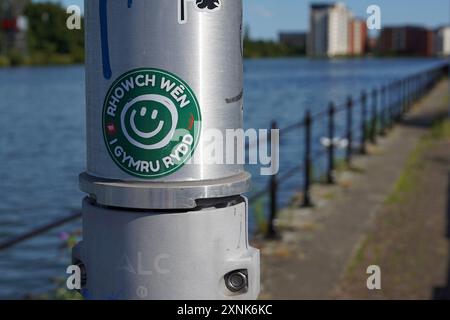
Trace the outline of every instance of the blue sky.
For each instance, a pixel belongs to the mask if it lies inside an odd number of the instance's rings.
[[[251,34],[253,38],[276,38],[279,30],[307,30],[309,5],[312,1],[306,0],[244,0],[245,23],[250,26]],[[431,27],[435,27],[444,24],[450,24],[450,0],[348,0],[342,2],[346,3],[358,16],[365,17],[365,13],[368,6],[372,4],[376,4],[380,6],[382,11],[382,24],[385,25],[411,23],[425,25]],[[54,2],[61,2],[67,5],[70,4],[83,5],[84,0],[62,0]],[[325,3],[336,1],[325,0],[313,1],[315,2]]]

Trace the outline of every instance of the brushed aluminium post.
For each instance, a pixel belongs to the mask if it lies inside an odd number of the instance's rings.
[[[243,123],[242,0],[195,0],[85,0],[86,44],[87,171],[80,175],[80,189],[89,195],[83,200],[83,239],[74,250],[72,259],[86,271],[82,293],[89,299],[256,299],[259,292],[259,251],[248,245],[248,203],[243,194],[249,190],[250,176],[239,163],[211,163],[206,136],[207,130],[215,130],[225,134],[226,129],[242,129]]]

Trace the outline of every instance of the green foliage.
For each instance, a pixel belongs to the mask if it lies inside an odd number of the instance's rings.
[[[6,67],[10,65],[10,62],[8,57],[4,56],[0,56],[0,67]]]
[[[10,50],[5,56],[0,56],[0,66],[35,65],[40,65],[53,64],[58,65],[63,64],[84,63],[84,34],[83,30],[69,30],[66,25],[66,22],[69,17],[64,7],[58,3],[44,2],[38,3],[30,2],[25,9],[24,13],[28,20],[29,27],[27,33],[27,38],[28,54],[25,56],[19,51],[15,49]]]
[[[66,55],[78,51],[84,47],[84,36],[82,30],[71,30],[67,29],[66,22],[68,16],[65,9],[59,4],[47,2],[43,3],[30,3],[25,10],[25,14],[28,18],[29,22],[29,30],[27,36],[29,49],[31,53],[38,52],[42,52],[48,54],[53,54]]]
[[[437,141],[450,138],[450,120],[446,119],[439,119],[433,126],[428,134],[423,138],[421,140],[416,148],[409,157],[402,174],[396,183],[394,191],[387,200],[388,204],[402,203],[405,199],[405,195],[412,190],[413,190],[416,185],[417,178],[423,167],[423,163],[422,159],[427,150],[432,146],[435,141]]]
[[[244,58],[255,58],[278,57],[285,57],[300,56],[305,55],[306,52],[304,47],[289,46],[271,41],[264,41],[260,40],[256,41],[250,40],[247,34],[244,40]]]
[[[0,57],[0,66],[18,65],[27,64],[38,65],[83,63],[85,58],[84,47],[84,34],[83,30],[69,30],[66,25],[68,16],[64,7],[60,3],[44,2],[35,3],[31,1],[27,6],[24,13],[28,17],[29,28],[27,33],[28,55],[25,57],[16,51],[12,51],[5,57]],[[289,46],[275,42],[262,40],[256,41],[250,39],[250,31],[246,26],[244,40],[244,58],[286,57],[299,56],[305,55],[306,51],[304,47]]]
[[[9,61],[9,65],[14,66],[16,66],[24,64],[25,60],[25,58],[18,50],[14,49],[8,52],[8,56],[7,57]]]
[[[444,119],[441,119],[433,126],[430,134],[430,138],[439,140],[446,139],[450,139],[450,119],[446,118],[442,118]],[[447,99],[448,101],[448,96]]]
[[[278,57],[282,57],[301,56],[306,54],[306,48],[304,47],[289,46],[272,41],[256,40],[252,40],[251,37],[250,27],[247,24],[244,28],[244,58],[259,58]]]

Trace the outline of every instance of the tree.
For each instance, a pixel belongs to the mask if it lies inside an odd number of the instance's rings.
[[[67,30],[66,21],[68,17],[65,8],[58,4],[47,2],[45,3],[30,3],[25,10],[26,17],[27,15],[29,27],[27,35],[28,47],[31,54],[49,55],[53,54],[66,55],[72,56],[76,62],[82,62],[84,49],[84,36],[82,30]]]

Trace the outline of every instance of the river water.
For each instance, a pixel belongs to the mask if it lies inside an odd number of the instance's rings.
[[[83,195],[78,189],[78,174],[84,170],[85,152],[84,70],[82,66],[47,67],[0,69],[0,242],[28,230],[79,209]],[[265,60],[249,60],[245,62],[245,128],[269,128],[271,120],[277,120],[279,126],[284,127],[301,120],[306,108],[318,113],[325,108],[330,101],[343,102],[349,94],[359,95],[362,89],[370,89],[411,73],[427,69],[439,63],[439,60],[421,59],[402,59],[320,60],[298,59],[269,59]],[[55,279],[65,277],[65,269],[69,262],[69,251],[62,247],[62,235],[80,228],[79,221],[52,231],[0,253],[0,298],[19,298],[29,294],[43,293],[55,287]],[[281,149],[281,173],[301,163],[302,146],[301,131],[283,137]],[[299,172],[282,186],[280,204],[284,205],[288,203],[294,191],[300,189],[301,177]],[[254,190],[260,190],[267,182],[267,178],[259,176],[259,166],[249,166],[248,170],[254,175]],[[315,125],[315,139],[320,139],[325,122]],[[255,228],[253,212],[250,216],[251,230]],[[317,168],[323,168],[324,164],[317,160]]]

